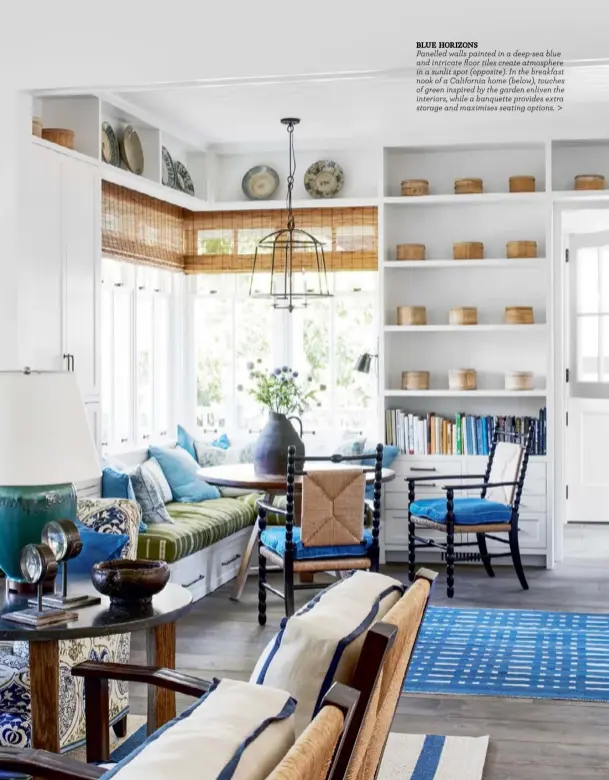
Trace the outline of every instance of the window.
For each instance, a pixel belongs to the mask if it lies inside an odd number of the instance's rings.
[[[162,441],[168,436],[174,416],[173,405],[174,396],[172,362],[173,329],[172,325],[173,301],[177,285],[177,275],[173,272],[131,264],[104,256],[102,264],[101,338],[102,344],[102,443],[111,450],[132,448]]]
[[[375,373],[367,375],[354,372],[357,356],[366,351],[376,351],[375,305],[377,297],[377,273],[371,271],[357,272],[334,272],[328,275],[333,298],[314,300],[304,309],[298,309],[290,315],[286,311],[274,309],[268,300],[249,297],[250,276],[246,274],[204,274],[190,277],[194,314],[194,346],[196,366],[196,417],[198,426],[210,433],[221,430],[255,432],[263,425],[264,415],[247,391],[249,372],[246,364],[253,362],[270,369],[279,365],[289,365],[323,389],[318,395],[318,404],[307,413],[303,420],[305,431],[320,431],[342,428],[369,432],[377,419],[377,385]],[[256,277],[256,284],[261,290],[268,289],[270,279],[261,274]]]

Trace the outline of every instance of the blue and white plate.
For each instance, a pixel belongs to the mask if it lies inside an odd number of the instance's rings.
[[[111,125],[107,121],[103,121],[101,129],[102,135],[101,153],[103,162],[115,166],[120,166],[120,153],[118,140]]]
[[[319,160],[309,167],[304,176],[304,184],[307,191],[313,198],[329,198],[335,196],[342,188],[344,181],[344,171],[334,160]]]
[[[176,188],[186,193],[195,196],[195,190],[193,182],[185,166],[179,161],[175,161],[174,163],[176,178]]]
[[[165,146],[162,146],[162,184],[171,188],[176,188],[176,169],[172,158],[168,150]]]

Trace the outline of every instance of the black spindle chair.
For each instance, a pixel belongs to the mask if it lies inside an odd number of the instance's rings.
[[[353,456],[338,455],[309,457],[296,456],[293,445],[288,450],[286,485],[286,505],[284,510],[261,498],[257,503],[259,523],[259,567],[258,620],[260,625],[266,625],[266,593],[270,591],[284,600],[286,616],[290,617],[294,612],[294,591],[298,589],[323,588],[324,584],[309,582],[295,583],[295,574],[322,572],[334,572],[339,576],[344,572],[356,569],[379,571],[379,535],[381,511],[382,469],[383,445],[378,444],[374,455],[363,460],[374,460],[374,467],[363,467],[361,455]],[[357,510],[361,523],[361,543],[352,545],[334,545],[331,549],[326,546],[302,545],[299,525],[307,522],[306,510],[301,518],[295,517],[295,502],[296,480],[314,474],[314,463],[325,462],[334,464],[353,463],[363,474],[374,471],[374,495],[372,503],[372,523],[369,531],[364,528],[364,518],[366,511],[365,495],[363,489],[361,505]],[[267,583],[267,562],[283,570],[284,580],[283,593]],[[285,525],[267,529],[266,514],[282,515],[285,519]],[[309,466],[309,471],[304,470],[305,460]]]
[[[441,486],[446,493],[446,498],[415,500],[415,484],[438,479],[438,476],[407,477],[408,495],[409,579],[414,580],[416,549],[423,547],[439,548],[445,553],[448,597],[454,597],[454,567],[456,561],[481,561],[489,577],[495,577],[491,562],[494,558],[511,557],[519,582],[524,590],[529,589],[521,559],[518,532],[519,507],[531,448],[534,426],[532,422],[525,433],[508,433],[496,426],[484,475],[466,474],[442,476],[442,479],[483,480],[477,483],[451,484]],[[417,527],[446,531],[446,542],[416,535]],[[455,548],[472,547],[474,541],[455,542],[455,536],[459,537],[475,533],[478,552],[457,553]],[[510,551],[505,553],[489,553],[487,539],[509,545]],[[481,490],[479,498],[455,498],[455,492]]]

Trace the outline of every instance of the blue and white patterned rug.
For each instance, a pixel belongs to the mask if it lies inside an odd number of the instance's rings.
[[[609,701],[609,615],[515,610],[429,607],[418,637],[404,688],[407,693],[482,695],[487,696]]]

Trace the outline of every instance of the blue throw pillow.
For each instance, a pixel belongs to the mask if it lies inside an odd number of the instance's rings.
[[[130,475],[124,472],[116,470],[115,468],[105,467],[102,472],[102,498],[110,498],[127,499],[137,501],[131,480]],[[138,532],[143,533],[147,531],[147,525],[141,520]]]
[[[196,460],[183,448],[179,446],[170,450],[153,446],[149,450],[149,457],[154,457],[160,465],[171,488],[174,500],[178,502],[196,503],[207,500],[220,498],[220,493],[216,487],[210,485],[197,475],[200,467]]]
[[[384,445],[382,460],[382,468],[391,468],[394,461],[400,452],[400,448],[392,445]],[[370,458],[362,458],[362,465],[369,467],[374,466],[376,452],[370,453]],[[374,485],[367,485],[365,494],[366,499],[373,500],[374,498]]]
[[[178,425],[177,428],[177,444],[187,452],[196,460],[195,440],[182,426]]]
[[[98,532],[88,527],[79,521],[76,521],[83,545],[80,555],[69,561],[69,574],[89,574],[95,563],[111,560],[119,558],[124,547],[129,542],[129,537],[124,534],[118,534]]]

